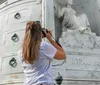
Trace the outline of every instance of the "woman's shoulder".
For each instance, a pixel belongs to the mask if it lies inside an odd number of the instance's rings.
[[[49,46],[51,44],[48,42],[41,42],[40,48],[41,47],[43,48]]]
[[[42,41],[41,46],[40,52],[41,52],[47,57],[51,59],[53,59],[54,56],[57,50],[53,45],[48,42],[43,42]]]
[[[54,49],[55,47],[53,45],[48,42],[41,42],[40,49],[41,47],[41,51],[42,50]]]
[[[50,50],[56,49],[53,45],[48,42],[42,42],[40,46],[41,50],[47,50],[45,51],[52,49]]]

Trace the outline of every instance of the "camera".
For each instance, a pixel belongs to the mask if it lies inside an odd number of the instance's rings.
[[[43,38],[47,36],[46,35],[44,31],[46,30],[46,33],[48,33],[48,30],[44,28],[40,28],[42,29]],[[40,21],[35,21],[40,25],[41,27],[41,25]]]
[[[42,28],[42,30],[43,38],[47,36],[46,35],[44,31],[46,30],[46,33],[48,33],[48,30],[44,28]]]
[[[46,30],[46,33],[50,33],[47,29],[43,28],[41,28],[42,30],[43,37],[42,38],[46,37],[46,35],[44,31]],[[40,25],[41,27],[41,25],[40,21],[35,21]],[[57,40],[56,43],[61,47],[62,47]],[[54,37],[53,36],[53,38],[54,38]]]

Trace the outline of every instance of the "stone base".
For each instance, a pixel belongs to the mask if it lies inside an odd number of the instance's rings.
[[[100,75],[99,77],[100,73],[100,37],[98,37],[94,34],[96,33],[86,33],[82,34],[78,32],[72,31],[68,32],[64,32],[63,31],[62,36],[59,40],[60,44],[61,44],[65,51],[67,56],[66,61],[66,62],[54,60],[53,64],[53,68],[54,78],[58,76],[58,73],[60,73],[60,74],[63,78],[64,79],[62,84],[60,85],[100,85]]]

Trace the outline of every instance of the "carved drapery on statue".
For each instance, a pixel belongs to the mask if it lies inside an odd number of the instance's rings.
[[[58,17],[61,22],[62,28],[62,35],[59,40],[60,43],[65,46],[73,48],[85,48],[92,49],[97,48],[95,49],[100,49],[100,43],[99,45],[100,39],[100,38],[96,36],[96,34],[91,32],[90,25],[89,21],[86,14],[85,13],[83,14],[77,14],[76,11],[71,8],[71,6],[73,3],[73,1],[71,0],[66,0],[66,6],[64,6],[61,10],[59,7],[59,12]]]
[[[66,6],[64,6],[61,10],[59,7],[59,12],[58,17],[60,20],[62,24],[62,32],[64,32],[68,30],[66,29],[75,30],[76,29],[81,32],[85,30],[89,32],[91,31],[90,26],[89,28],[90,25],[86,14],[81,14],[78,16],[76,16],[76,11],[71,8],[71,6],[73,3],[73,1],[71,0],[66,0]]]

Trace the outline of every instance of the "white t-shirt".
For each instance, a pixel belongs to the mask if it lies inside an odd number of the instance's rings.
[[[21,57],[22,65],[24,69],[24,73],[25,77],[24,85],[38,85],[44,83],[50,84],[54,84],[54,82],[52,72],[52,66],[51,62],[53,59],[56,53],[57,49],[53,46],[50,44],[46,42],[42,42],[40,46],[40,54],[39,58],[36,63],[32,64],[29,64],[25,63],[24,59],[22,58],[24,57]]]

